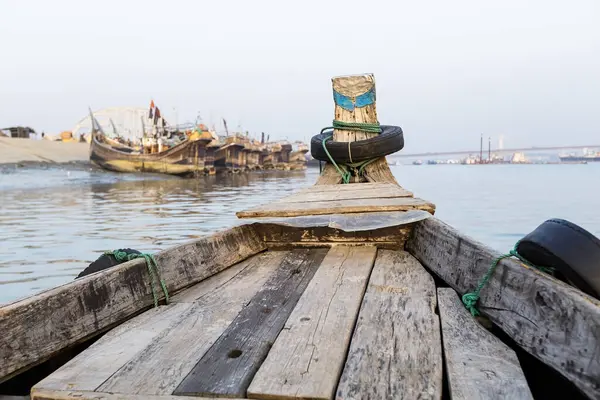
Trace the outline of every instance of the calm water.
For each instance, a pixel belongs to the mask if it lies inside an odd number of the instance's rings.
[[[236,211],[283,197],[301,188],[314,184],[318,175],[318,169],[292,173],[261,173],[194,180],[173,179],[159,176],[115,174],[82,167],[49,169],[30,167],[26,168],[0,168],[0,303],[5,303],[69,281],[104,251],[124,247],[153,252],[202,236],[238,223]],[[517,240],[548,218],[556,217],[569,219],[600,237],[600,215],[596,209],[600,196],[598,181],[600,167],[599,163],[583,165],[505,165],[471,166],[451,165],[393,166],[392,170],[400,183],[420,197],[436,203],[438,217],[473,237],[501,251],[509,250]]]

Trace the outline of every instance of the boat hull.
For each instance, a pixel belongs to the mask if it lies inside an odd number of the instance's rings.
[[[210,174],[214,169],[214,165],[206,159],[207,152],[206,141],[201,140],[191,141],[186,141],[163,152],[152,154],[139,154],[118,150],[104,143],[102,135],[93,135],[90,146],[90,162],[104,169],[116,172],[132,173],[133,172],[158,173],[182,176],[201,174]]]

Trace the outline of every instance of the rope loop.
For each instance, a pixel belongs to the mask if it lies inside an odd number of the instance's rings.
[[[115,250],[106,252],[103,254],[114,256],[117,261],[122,262],[130,261],[139,258],[144,258],[151,278],[150,286],[153,297],[155,307],[158,307],[158,302],[159,300],[155,288],[155,281],[158,281],[165,297],[165,303],[168,304],[169,300],[169,294],[164,280],[161,278],[159,269],[153,254],[145,253],[128,253],[124,251]]]
[[[342,183],[348,184],[353,176],[353,172],[355,172],[357,177],[363,176],[365,167],[377,159],[375,158],[356,163],[352,163],[351,142],[348,142],[348,153],[351,163],[336,163],[326,147],[326,141],[333,139],[333,133],[331,136],[327,136],[322,142],[322,146],[330,161],[342,178]],[[369,133],[375,133],[380,134],[382,131],[381,127],[379,123],[368,123],[346,122],[335,120],[333,120],[333,126],[323,128],[320,133],[321,134],[336,129],[340,129],[358,131]]]
[[[496,268],[500,261],[506,258],[515,257],[524,264],[539,271],[553,275],[555,270],[553,267],[538,266],[530,262],[518,253],[516,249],[517,249],[519,242],[517,242],[512,250],[507,253],[500,256],[495,259],[486,273],[479,283],[475,290],[476,291],[465,293],[462,297],[462,302],[474,317],[480,315],[477,305],[480,298],[481,291],[494,274]]]

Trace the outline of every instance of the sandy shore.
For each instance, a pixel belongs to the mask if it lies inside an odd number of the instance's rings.
[[[89,162],[89,144],[76,142],[56,142],[45,140],[19,139],[15,138],[0,137],[0,164],[10,164],[24,162],[68,163],[77,162]]]

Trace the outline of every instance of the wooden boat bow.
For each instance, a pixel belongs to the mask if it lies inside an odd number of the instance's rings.
[[[458,296],[472,289],[498,254],[435,218],[435,205],[414,195],[390,179],[385,158],[354,178],[359,183],[339,184],[340,175],[329,165],[317,183],[281,200],[239,212],[239,226],[160,252],[155,257],[173,300],[154,308],[145,261],[133,260],[0,309],[0,378],[6,380],[70,347],[103,333],[91,346],[34,385],[31,399],[129,399],[180,400],[192,397],[274,399],[458,398],[531,399],[535,392],[514,350],[477,322],[462,305]],[[600,399],[600,302],[575,288],[508,258],[502,261],[480,300],[480,311],[522,349],[562,376],[546,379],[545,386],[556,395],[568,380],[567,395]],[[355,96],[351,82],[369,90],[372,79],[366,76],[333,82]],[[353,112],[371,118],[373,102],[369,113],[356,107]]]

